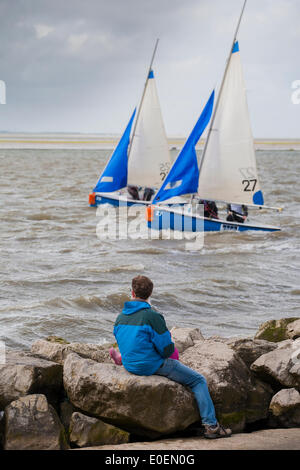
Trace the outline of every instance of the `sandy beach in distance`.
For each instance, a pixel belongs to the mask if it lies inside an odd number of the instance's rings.
[[[4,132],[0,134],[0,148],[5,149],[76,149],[84,148],[87,149],[113,149],[117,144],[120,136],[116,135],[91,134],[69,133],[8,133]],[[300,150],[300,139],[286,139],[265,138],[253,140],[256,150]],[[171,149],[181,149],[185,142],[185,137],[169,137],[168,141]],[[201,139],[196,148],[200,150],[203,148],[205,140]]]

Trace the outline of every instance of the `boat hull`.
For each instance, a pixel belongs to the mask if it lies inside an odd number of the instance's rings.
[[[138,201],[130,199],[129,200],[126,196],[116,195],[112,195],[101,193],[95,193],[95,202],[94,204],[90,204],[90,206],[94,207],[98,207],[100,205],[105,204],[109,204],[116,207],[119,207],[120,205],[129,207],[135,204],[147,205],[151,204],[151,202],[145,201]]]
[[[211,219],[196,215],[191,215],[161,208],[152,208],[151,220],[147,220],[148,228],[156,230],[178,230],[184,232],[221,232],[230,231],[234,232],[255,231],[260,231],[271,232],[280,231],[279,227],[264,225],[234,222],[230,222],[220,219]]]
[[[102,193],[93,193],[93,197],[90,201],[90,207],[96,207],[103,204],[109,204],[116,207],[122,206],[123,207],[129,207],[135,205],[147,206],[151,206],[152,202],[150,201],[137,200],[131,199],[124,195],[117,193]],[[173,199],[168,205],[166,202],[166,206],[173,206],[174,204],[178,205],[182,205],[186,203],[186,201],[177,201]]]

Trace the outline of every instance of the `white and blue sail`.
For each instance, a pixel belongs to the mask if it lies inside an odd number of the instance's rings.
[[[111,192],[119,190],[127,185],[128,152],[128,148],[130,140],[130,134],[136,111],[135,109],[125,130],[118,144],[105,168],[100,177],[96,186],[93,191],[96,192]]]
[[[207,126],[211,118],[213,108],[215,92],[213,90],[208,101],[190,135],[162,185],[153,200],[153,204],[158,203],[177,196],[188,194],[196,193],[198,189],[199,172],[196,151],[195,147],[200,138]]]
[[[135,118],[135,111],[116,149],[111,157],[89,199],[90,205],[95,206],[108,203],[117,206],[121,203],[129,206],[135,203],[136,199],[129,198],[122,189],[132,185],[136,187],[158,189],[172,166],[172,161],[163,120],[152,67],[159,40],[157,39],[151,60],[138,110]],[[151,201],[137,200],[142,204],[149,204]],[[131,133],[134,117],[135,122]]]
[[[198,137],[197,133],[203,132],[211,117],[212,111],[213,93],[195,127],[163,184],[154,199],[154,203],[162,202],[172,197],[187,194],[197,194],[201,199],[248,205],[257,205],[262,206],[264,202],[257,171],[255,151],[249,116],[245,85],[240,57],[239,43],[235,41],[220,92],[208,135],[199,169],[197,165],[197,160],[193,140]]]
[[[171,168],[172,162],[160,105],[153,70],[150,68],[142,100],[141,102],[129,151],[128,162],[128,184],[133,185],[158,189],[161,185],[164,178]]]
[[[264,200],[258,177],[254,144],[249,115],[245,84],[240,56],[239,44],[236,40],[233,47],[222,88],[221,88],[217,105],[204,151],[199,173],[198,194],[202,199],[249,205],[264,205]]]
[[[126,187],[128,185],[133,185],[158,189],[161,185],[164,178],[171,168],[172,161],[168,143],[156,87],[153,70],[151,69],[148,75],[143,95],[132,134],[130,139],[131,128],[135,117],[135,110],[132,115],[125,131],[94,189],[94,192],[114,192]]]

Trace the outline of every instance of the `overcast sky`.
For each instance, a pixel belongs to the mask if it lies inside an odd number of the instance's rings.
[[[0,0],[0,79],[6,83],[6,104],[0,104],[0,130],[40,132],[78,132],[121,133],[126,125],[134,107],[139,103],[156,38],[161,38],[154,64],[154,71],[166,129],[168,136],[185,136],[190,132],[213,88],[219,86],[243,0]],[[247,88],[250,116],[255,137],[300,138],[300,106],[292,103],[292,83],[300,78],[300,0],[249,0],[239,33],[240,48]]]

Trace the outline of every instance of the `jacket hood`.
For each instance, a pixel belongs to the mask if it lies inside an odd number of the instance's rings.
[[[140,310],[145,309],[151,308],[151,306],[148,302],[138,301],[128,301],[124,303],[124,307],[122,311],[123,314],[128,315],[132,314]]]

